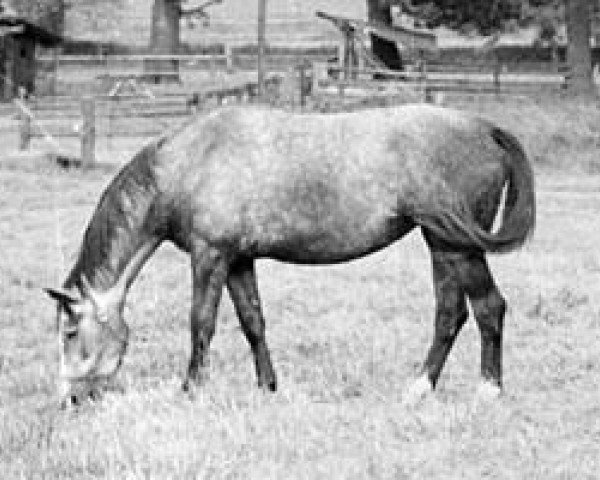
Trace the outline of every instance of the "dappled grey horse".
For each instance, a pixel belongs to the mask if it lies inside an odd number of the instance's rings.
[[[419,226],[431,252],[436,301],[435,334],[420,377],[407,394],[417,397],[434,388],[450,349],[468,314],[466,299],[470,302],[481,333],[481,374],[489,390],[500,392],[502,336],[505,301],[493,281],[484,252],[505,252],[521,246],[533,229],[535,216],[534,186],[530,164],[515,137],[487,122],[453,110],[418,105],[331,115],[295,114],[258,107],[224,108],[199,117],[141,150],[107,186],[86,229],[78,258],[62,288],[46,290],[58,302],[62,396],[70,401],[92,393],[99,383],[116,373],[128,344],[128,328],[123,319],[125,295],[143,265],[165,239],[190,254],[193,277],[193,296],[191,312],[191,356],[183,388],[202,378],[223,287],[227,287],[254,357],[259,386],[276,390],[276,379],[265,337],[265,326],[255,274],[255,260],[266,257],[299,264],[323,264],[348,261],[385,247]]]

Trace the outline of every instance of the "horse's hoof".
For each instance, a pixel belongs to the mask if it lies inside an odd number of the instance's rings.
[[[424,399],[427,395],[433,391],[433,387],[429,378],[427,374],[423,374],[415,380],[412,383],[407,389],[404,394],[402,400],[402,404],[405,406],[415,406]]]
[[[276,392],[277,388],[277,382],[276,378],[273,376],[266,379],[259,379],[258,381],[258,385],[259,389],[266,391],[272,392]]]
[[[182,384],[181,389],[183,392],[188,393],[191,391],[190,379],[185,379]]]
[[[272,393],[277,391],[277,383],[275,380],[271,380],[260,385],[258,387],[266,392],[270,392]]]
[[[208,377],[208,372],[204,371],[199,371],[192,375],[188,374],[184,380],[182,384],[182,391],[186,393],[192,394],[195,388],[202,385],[207,381]]]
[[[474,400],[474,404],[477,405],[492,403],[500,397],[502,393],[502,389],[497,383],[487,380],[482,380],[478,386],[476,391]]]

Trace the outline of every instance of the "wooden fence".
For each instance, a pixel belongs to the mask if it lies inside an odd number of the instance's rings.
[[[437,101],[438,95],[491,94],[526,94],[567,88],[569,71],[562,64],[551,70],[542,70],[530,65],[525,68],[508,64],[457,66],[442,63],[420,64],[407,71],[395,72],[384,70],[343,68],[340,63],[331,61],[337,51],[314,47],[313,57],[299,54],[305,47],[271,50],[271,55],[267,55],[267,64],[270,70],[286,71],[283,82],[281,74],[269,76],[267,83],[281,95],[282,85],[287,85],[292,99],[287,106],[305,108],[308,98],[327,97],[399,98],[403,101]],[[246,82],[229,87],[211,88],[196,92],[186,91],[185,87],[167,90],[179,93],[139,96],[116,95],[87,97],[46,97],[27,103],[16,101],[19,121],[19,144],[21,149],[27,149],[32,138],[42,136],[48,139],[66,136],[79,138],[81,143],[81,163],[93,164],[96,136],[156,136],[200,109],[233,101],[240,103],[256,101],[258,91],[257,82]],[[97,76],[106,75],[111,80],[125,78],[144,80],[143,75],[144,62],[150,59],[166,59],[176,61],[181,68],[245,68],[245,60],[249,62],[248,67],[255,65],[255,52],[251,48],[208,55],[183,55],[173,56],[139,55],[61,57],[52,59],[55,65],[76,70],[91,69]]]
[[[81,157],[78,161],[86,166],[95,163],[95,145],[97,136],[114,137],[150,137],[160,135],[199,110],[229,103],[244,103],[257,101],[258,87],[256,82],[247,82],[230,87],[207,89],[203,91],[190,94],[163,95],[158,97],[149,98],[137,96],[71,97],[46,97],[27,102],[23,100],[15,100],[13,104],[16,109],[16,117],[18,121],[19,149],[24,150],[28,149],[33,138],[43,137],[57,147],[59,137],[75,137],[80,140],[81,150]],[[278,90],[281,77],[271,75],[264,81],[267,91]],[[0,114],[11,115],[15,114],[7,105],[0,109]]]
[[[341,44],[317,42],[288,45],[270,45],[264,60],[266,71],[282,73],[299,65],[313,64],[320,73],[324,71],[334,75],[318,77],[323,87],[329,84],[336,92],[346,93],[371,86],[376,91],[387,89],[379,81],[368,85],[368,80],[378,77],[389,80],[395,78],[405,85],[397,85],[398,89],[407,91],[419,83],[419,89],[429,95],[439,92],[455,94],[465,93],[474,94],[499,93],[512,94],[532,93],[538,90],[563,89],[568,87],[568,68],[564,63],[552,62],[529,62],[525,64],[513,64],[501,61],[459,65],[438,60],[408,66],[412,71],[396,73],[386,72],[381,74],[363,69],[355,69],[351,72],[341,69]],[[44,57],[40,59],[41,69],[47,76],[60,71],[66,83],[82,75],[80,83],[88,85],[96,81],[116,85],[119,79],[136,79],[143,83],[153,83],[153,78],[174,76],[172,72],[159,74],[147,69],[155,60],[170,61],[187,84],[196,72],[239,71],[253,71],[256,67],[257,55],[256,46],[224,44],[221,48],[199,55],[91,55]],[[107,91],[111,89],[110,85],[102,87]],[[327,64],[327,69],[318,66]]]
[[[141,71],[146,64],[158,61],[172,61],[176,70],[205,70],[216,69],[237,70],[256,70],[257,52],[256,46],[250,45],[225,44],[215,52],[200,54],[162,55],[156,54],[108,55],[72,55],[42,56],[37,59],[40,70],[50,72],[63,68],[94,68],[106,71],[131,71]],[[302,60],[315,61],[324,61],[339,56],[340,47],[337,43],[309,42],[304,42],[293,44],[270,44],[267,49],[264,61],[267,68],[277,71],[282,71]]]
[[[408,97],[429,101],[439,94],[447,95],[486,94],[523,95],[563,90],[568,88],[569,70],[564,65],[554,71],[540,71],[536,69],[526,70],[505,64],[491,65],[475,65],[468,68],[458,69],[451,65],[436,64],[421,64],[410,70],[402,72],[392,72],[384,70],[362,69],[344,69],[340,67],[323,64],[313,64],[314,86],[313,91],[323,94],[352,95],[402,94]]]

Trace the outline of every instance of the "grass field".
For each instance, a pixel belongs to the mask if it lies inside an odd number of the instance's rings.
[[[46,164],[19,159],[0,162],[0,365],[0,476],[4,479],[169,479],[543,479],[596,479],[600,471],[600,215],[600,159],[597,154],[600,135],[600,114],[596,106],[555,100],[543,102],[520,100],[463,102],[457,106],[474,110],[515,132],[523,141],[536,165],[538,189],[538,227],[534,240],[519,252],[490,259],[495,276],[509,303],[504,350],[505,395],[488,406],[472,403],[478,378],[480,344],[476,324],[471,320],[462,332],[446,366],[436,393],[414,408],[401,405],[402,392],[423,359],[432,337],[433,296],[428,254],[417,231],[391,248],[356,262],[330,267],[297,267],[262,260],[258,272],[273,358],[281,387],[273,396],[256,390],[251,355],[227,297],[223,301],[211,354],[210,381],[190,399],[179,390],[189,351],[188,313],[190,286],[187,258],[170,246],[163,247],[141,273],[128,298],[128,321],[133,330],[129,353],[117,380],[123,391],[108,392],[101,402],[70,411],[57,410],[55,386],[57,362],[53,304],[41,293],[41,287],[58,283],[75,256],[82,231],[100,192],[115,172],[113,168],[66,172]],[[106,159],[121,152],[105,152]]]

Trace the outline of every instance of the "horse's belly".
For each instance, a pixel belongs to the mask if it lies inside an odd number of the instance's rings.
[[[354,221],[343,224],[314,225],[310,228],[292,228],[287,231],[280,231],[271,237],[267,236],[263,241],[256,244],[256,256],[275,258],[279,260],[296,263],[336,263],[358,258],[385,247],[408,233],[414,226],[409,218],[393,218],[374,224],[362,223]]]

